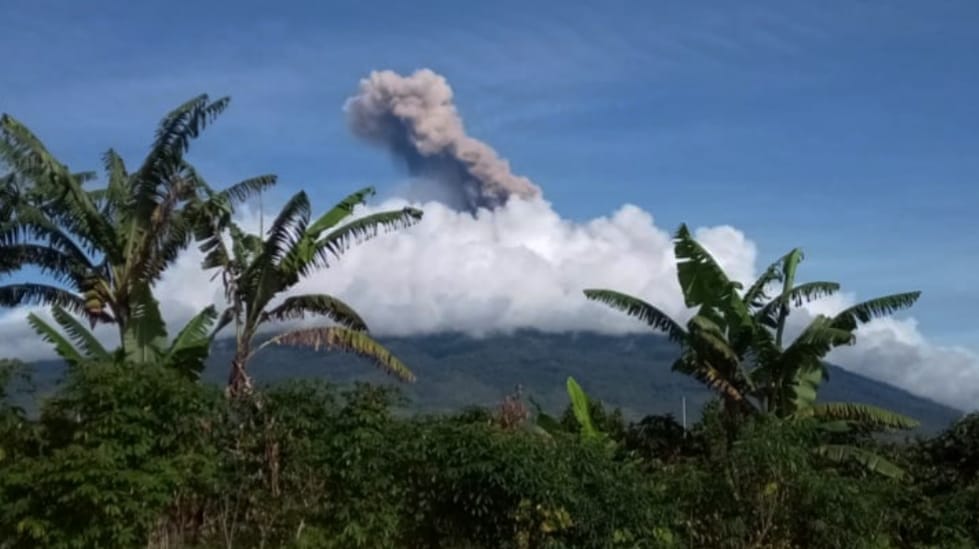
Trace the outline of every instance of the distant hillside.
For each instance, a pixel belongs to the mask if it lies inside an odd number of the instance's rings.
[[[655,335],[606,336],[588,333],[554,334],[526,331],[478,339],[454,333],[417,337],[382,338],[383,342],[412,369],[419,379],[415,384],[401,386],[418,411],[450,411],[473,405],[493,406],[518,385],[552,411],[562,410],[567,403],[564,385],[567,376],[574,376],[589,394],[623,410],[628,417],[636,418],[648,414],[671,413],[680,418],[682,397],[687,399],[688,419],[696,420],[702,405],[713,395],[701,385],[669,369],[678,352],[673,344]],[[286,379],[324,377],[343,385],[357,380],[386,383],[397,383],[357,357],[340,353],[317,353],[311,350],[277,347],[263,350],[252,363],[252,372],[262,384]],[[937,432],[962,415],[960,411],[832,366],[830,377],[821,394],[824,400],[861,402],[881,406],[909,415],[922,422],[922,432]],[[233,349],[233,340],[216,341],[205,378],[223,384]],[[55,362],[39,364],[39,387],[49,386],[63,368]]]

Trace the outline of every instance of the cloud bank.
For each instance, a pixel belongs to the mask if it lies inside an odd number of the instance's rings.
[[[579,223],[564,219],[544,199],[513,200],[494,211],[480,210],[475,216],[436,202],[416,204],[426,211],[423,222],[405,231],[388,234],[352,249],[334,266],[304,281],[295,292],[331,292],[356,307],[376,335],[408,335],[460,330],[477,336],[523,328],[557,332],[580,330],[611,334],[642,333],[648,329],[644,324],[584,298],[582,288],[607,287],[637,295],[679,318],[688,318],[677,283],[670,231],[657,227],[651,214],[629,204],[606,216]],[[918,330],[913,318],[877,320],[859,329],[857,345],[836,351],[830,359],[850,370],[963,409],[975,409],[979,398],[979,357],[967,350],[930,344]],[[219,285],[199,269],[200,255],[194,249],[184,254],[156,287],[172,331],[199,309],[223,299]],[[734,227],[724,226],[696,229],[695,234],[731,275],[742,281],[752,280],[761,267],[755,245]],[[28,309],[17,309],[0,314],[0,347],[3,355],[33,359],[53,356],[47,345],[40,345],[24,321]],[[857,301],[854,295],[842,294],[815,303],[790,317],[796,329],[817,313],[831,314]],[[399,198],[365,209],[361,213],[401,207],[407,202]],[[254,215],[248,214],[241,220],[250,230],[258,229]],[[111,328],[100,327],[99,334],[111,342],[114,336]]]

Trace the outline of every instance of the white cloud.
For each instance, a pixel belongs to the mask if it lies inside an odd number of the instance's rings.
[[[679,318],[687,317],[676,279],[670,232],[656,226],[652,216],[634,205],[624,205],[608,216],[577,223],[563,218],[544,200],[516,201],[493,212],[482,210],[474,217],[435,202],[423,203],[424,221],[408,230],[392,233],[351,249],[340,262],[303,282],[296,292],[328,292],[345,300],[360,312],[376,335],[405,335],[457,330],[477,335],[528,327],[549,331],[588,330],[609,333],[641,332],[647,329],[642,323],[585,299],[581,290],[591,287],[610,288],[637,295]],[[912,318],[878,320],[858,330],[858,345],[838,350],[829,358],[852,371],[897,385],[911,392],[966,409],[974,409],[979,401],[979,356],[964,349],[933,345],[923,336]],[[198,269],[200,255],[194,250],[184,254],[156,288],[173,331],[195,311],[223,298],[219,283]],[[695,235],[735,279],[749,283],[758,271],[756,246],[734,227],[697,228]],[[20,309],[0,315],[0,347],[3,355],[32,359],[51,355],[48,347],[38,342],[23,320],[28,311]],[[831,314],[857,301],[854,295],[841,294],[816,302],[791,318],[795,333],[813,313]],[[397,208],[405,204],[403,200],[390,200],[370,210]],[[253,231],[258,225],[254,215],[246,215],[241,223]],[[111,341],[112,328],[102,328],[99,334]]]

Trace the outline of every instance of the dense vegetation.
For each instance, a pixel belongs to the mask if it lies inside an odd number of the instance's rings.
[[[258,353],[248,366],[256,385],[275,384],[294,379],[322,379],[346,388],[357,382],[397,386],[406,399],[398,413],[455,413],[473,406],[492,407],[518,387],[551,413],[559,413],[568,403],[564,383],[569,376],[574,377],[592,397],[620,409],[626,421],[638,420],[647,415],[673,414],[680,422],[686,416],[688,425],[699,420],[703,407],[714,398],[714,393],[696,381],[669,368],[679,355],[678,347],[659,334],[642,332],[618,335],[587,332],[553,333],[527,329],[477,337],[459,332],[404,336],[380,336],[376,339],[411,368],[419,382],[405,383],[371,366],[371,360],[344,353],[326,353],[309,348],[273,345]],[[827,381],[822,384],[817,397],[825,402],[858,401],[901,412],[921,422],[917,429],[896,431],[889,435],[898,440],[939,433],[964,414],[960,411],[836,366],[829,366]],[[202,381],[224,385],[235,350],[234,339],[219,336],[211,346]],[[40,396],[54,391],[66,371],[66,364],[56,358],[31,363],[34,384]],[[32,398],[20,402],[33,414]]]
[[[70,366],[54,393],[34,401],[35,415],[22,408],[31,373],[15,361],[0,362],[0,547],[732,547],[973,547],[979,545],[979,416],[968,416],[932,439],[897,444],[875,434],[914,428],[915,420],[873,405],[819,399],[829,350],[855,342],[859,325],[914,304],[918,292],[899,293],[858,304],[832,317],[816,316],[794,339],[786,336],[787,320],[795,307],[838,291],[836,282],[795,283],[802,253],[795,249],[774,263],[747,289],[732,281],[683,226],[674,239],[680,285],[693,316],[683,324],[640,299],[612,290],[584,290],[585,297],[612,306],[665,333],[681,349],[672,369],[701,383],[715,394],[691,430],[665,415],[631,420],[591,399],[573,377],[566,380],[567,411],[552,417],[529,395],[517,392],[493,407],[475,407],[454,414],[396,415],[400,396],[388,386],[361,384],[348,389],[313,381],[288,381],[262,387],[254,383],[248,366],[256,352],[271,344],[354,351],[401,380],[413,381],[413,371],[367,332],[367,324],[351,306],[332,296],[289,293],[302,278],[331,265],[354,243],[417,223],[423,214],[411,208],[349,219],[372,190],[357,191],[316,218],[304,192],[290,199],[263,234],[249,234],[233,222],[234,206],[275,182],[267,175],[214,191],[184,158],[191,140],[228,105],[201,95],[165,116],[146,160],[132,173],[112,150],[105,154],[106,187],[90,188],[94,174],[73,172],[54,158],[27,128],[5,114],[0,124],[0,275],[34,269],[52,283],[16,282],[0,286],[0,304],[49,306],[56,327],[36,313],[28,319],[35,330]],[[228,302],[205,308],[170,338],[152,288],[183,249],[195,244],[206,254],[202,268],[220,275]],[[200,379],[215,337],[225,327],[235,333],[226,390]],[[119,348],[108,350],[90,329],[101,322],[118,328]],[[291,322],[318,316],[322,322],[295,324],[267,339],[258,330],[271,322]]]

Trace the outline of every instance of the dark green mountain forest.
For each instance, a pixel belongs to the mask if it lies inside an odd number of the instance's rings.
[[[411,367],[420,380],[407,386],[370,367],[368,359],[339,353],[323,353],[301,348],[271,347],[255,358],[252,372],[259,383],[276,384],[292,379],[322,379],[342,385],[360,382],[395,385],[409,401],[406,406],[413,412],[458,412],[470,406],[493,407],[518,387],[549,411],[558,413],[568,404],[563,382],[571,375],[587,389],[590,396],[613,408],[620,408],[627,419],[635,420],[647,415],[671,414],[679,421],[682,417],[682,398],[686,397],[688,422],[693,425],[714,394],[702,385],[670,369],[678,354],[678,347],[659,335],[606,336],[592,333],[554,334],[525,330],[510,334],[476,338],[462,334],[450,334],[378,339]],[[961,417],[963,412],[834,366],[829,366],[829,378],[820,392],[820,399],[828,401],[859,401],[906,414],[921,422],[916,434],[936,434]],[[226,381],[226,367],[233,353],[233,340],[219,339],[213,344],[203,379],[220,385]],[[66,370],[62,361],[45,361],[35,365],[35,380],[41,393],[50,392]]]

